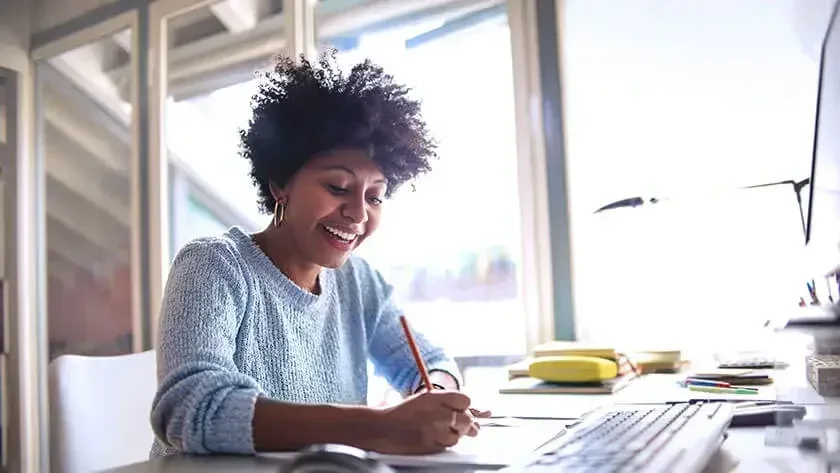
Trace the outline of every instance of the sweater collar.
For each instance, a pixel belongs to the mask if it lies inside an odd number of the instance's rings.
[[[228,231],[229,237],[235,241],[248,262],[254,269],[257,274],[270,279],[278,285],[280,292],[281,299],[294,307],[305,309],[315,309],[326,305],[333,291],[334,279],[334,270],[323,267],[319,275],[320,294],[315,294],[299,286],[277,267],[255,242],[250,234],[235,226]]]

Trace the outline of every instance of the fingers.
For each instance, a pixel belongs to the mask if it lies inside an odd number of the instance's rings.
[[[488,418],[492,417],[492,412],[489,410],[479,410],[474,408],[470,408],[469,410],[472,415],[477,418]]]
[[[477,427],[472,416],[466,411],[449,411],[447,408],[448,412],[432,424],[433,428],[433,432],[432,436],[436,445],[448,448],[456,445],[459,439],[464,435],[473,436],[477,435]]]
[[[436,437],[436,442],[439,446],[447,448],[455,446],[458,442],[461,436],[461,435],[452,429],[448,429],[445,431],[440,431]]]
[[[453,412],[452,416],[451,429],[458,433],[460,435],[465,435],[470,429],[474,424],[474,419],[468,413],[464,412]]]
[[[465,411],[469,408],[471,401],[469,397],[463,393],[458,391],[434,391],[429,395],[434,395],[441,403],[452,410],[461,412]]]
[[[479,426],[476,422],[475,418],[486,418],[491,416],[490,411],[470,408],[470,398],[461,392],[455,391],[435,391],[418,395],[433,404],[427,404],[427,419],[431,421],[432,431],[427,431],[429,435],[428,439],[433,441],[436,446],[447,448],[454,446],[463,435],[473,437],[478,434]]]

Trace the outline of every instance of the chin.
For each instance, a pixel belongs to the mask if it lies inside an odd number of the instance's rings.
[[[350,257],[352,253],[348,252],[340,256],[335,256],[323,258],[317,263],[324,268],[337,269],[343,265]]]

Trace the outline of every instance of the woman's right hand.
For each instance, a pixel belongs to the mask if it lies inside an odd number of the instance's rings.
[[[440,452],[456,444],[463,435],[474,436],[478,428],[469,412],[470,398],[459,391],[445,391],[441,390],[417,394],[409,397],[398,405],[380,410],[377,416],[377,430],[380,434],[372,449],[380,453],[397,454],[423,454]]]

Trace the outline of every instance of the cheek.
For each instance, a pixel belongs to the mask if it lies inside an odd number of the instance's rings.
[[[310,226],[315,224],[324,218],[330,215],[335,209],[331,198],[309,198],[307,199],[300,199],[289,206],[289,217],[294,219],[294,221],[302,226]]]
[[[380,208],[377,207],[368,212],[368,220],[366,224],[366,231],[368,236],[374,233],[377,229],[379,225],[381,213]]]

